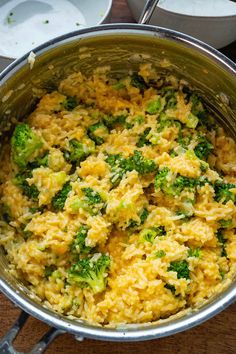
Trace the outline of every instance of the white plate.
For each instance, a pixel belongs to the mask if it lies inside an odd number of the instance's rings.
[[[0,0],[0,56],[16,58],[21,56],[35,47],[57,36],[80,29],[84,27],[96,25],[103,23],[108,19],[111,10],[112,0]]]

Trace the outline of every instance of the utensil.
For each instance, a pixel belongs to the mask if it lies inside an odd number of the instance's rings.
[[[184,34],[162,28],[150,26],[130,24],[117,24],[115,25],[106,25],[80,30],[55,39],[42,45],[35,49],[36,59],[31,71],[26,55],[12,63],[0,76],[0,115],[1,119],[0,128],[2,133],[9,128],[7,124],[10,117],[20,118],[26,116],[31,111],[37,99],[37,93],[51,85],[55,85],[64,77],[75,71],[80,70],[88,75],[98,66],[109,65],[113,74],[122,74],[131,70],[137,70],[140,64],[149,61],[162,72],[168,71],[178,76],[182,77],[198,90],[199,94],[203,96],[207,104],[221,117],[221,121],[235,139],[236,137],[236,97],[235,93],[236,79],[236,65],[223,55],[212,48]],[[54,327],[44,337],[32,350],[32,354],[41,353],[56,336],[64,332],[69,332],[79,339],[84,337],[104,340],[121,341],[137,341],[153,339],[177,333],[197,325],[215,315],[231,304],[236,298],[236,284],[225,284],[225,289],[222,293],[206,302],[200,309],[181,313],[174,318],[159,321],[149,324],[143,324],[120,326],[116,328],[107,328],[89,324],[84,321],[63,316],[50,309],[43,306],[38,298],[18,280],[13,277],[8,271],[8,266],[3,252],[0,252],[0,289],[9,299],[28,313]],[[0,352],[16,353],[11,343],[29,316],[23,312],[16,323],[9,332],[0,342]]]
[[[148,0],[145,5],[142,13],[139,19],[138,23],[141,24],[145,24],[149,23],[149,21],[153,13],[153,12],[159,1],[160,0]]]

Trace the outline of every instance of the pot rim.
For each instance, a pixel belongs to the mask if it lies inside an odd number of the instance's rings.
[[[161,324],[147,326],[142,324],[133,326],[126,325],[126,326],[114,328],[105,328],[83,323],[78,320],[72,320],[56,313],[56,312],[34,302],[31,298],[27,298],[25,294],[19,294],[12,285],[0,279],[0,289],[11,301],[31,315],[43,321],[52,326],[73,334],[84,337],[103,340],[114,341],[141,341],[164,337],[177,333],[196,326],[214,316],[231,304],[236,300],[236,283],[232,284],[226,291],[213,300],[208,304],[198,310],[193,310],[192,313],[172,321]],[[169,39],[176,42],[179,42],[198,51],[212,60],[236,78],[236,65],[228,58],[210,46],[200,41],[182,33],[160,27],[147,25],[129,24],[112,24],[108,25],[102,25],[79,30],[61,36],[47,42],[37,47],[33,52],[37,55],[43,54],[46,51],[64,43],[68,43],[77,39],[89,37],[96,35],[121,33],[147,35],[160,38]],[[29,52],[22,57],[16,60],[5,69],[0,75],[0,85],[7,81],[10,76],[14,74],[22,67],[26,64]]]

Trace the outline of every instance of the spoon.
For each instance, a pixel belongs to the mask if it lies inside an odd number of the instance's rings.
[[[159,1],[160,0],[148,0],[139,19],[138,23],[140,24],[144,24],[148,23],[153,13],[155,8]]]

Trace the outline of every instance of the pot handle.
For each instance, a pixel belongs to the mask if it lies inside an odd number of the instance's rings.
[[[147,0],[146,4],[140,17],[138,23],[141,24],[147,24],[149,21],[153,13],[155,8],[159,1],[160,0]]]
[[[6,335],[0,340],[0,353],[3,354],[24,354],[24,353],[16,351],[13,346],[13,342],[26,322],[29,316],[28,314],[23,311],[22,311],[20,315],[14,324],[10,329]],[[55,328],[51,328],[34,346],[29,352],[25,353],[25,354],[42,354],[52,341],[58,336],[66,332],[63,331]]]

